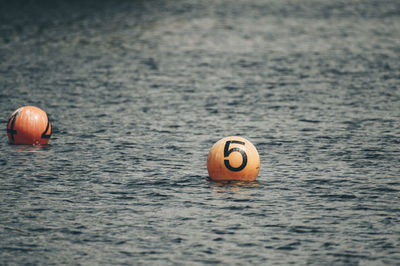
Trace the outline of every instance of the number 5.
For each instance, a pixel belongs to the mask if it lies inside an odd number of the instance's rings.
[[[245,145],[245,142],[238,141],[232,140],[234,141],[228,141],[225,143],[224,150],[224,157],[228,157],[232,152],[238,152],[242,155],[243,161],[242,159],[242,164],[238,167],[232,167],[230,164],[228,159],[226,159],[225,158],[224,163],[226,167],[227,168],[232,171],[239,171],[243,169],[244,169],[247,164],[247,155],[244,150],[238,147],[236,147],[229,149],[230,144],[233,143],[239,144],[241,145]]]

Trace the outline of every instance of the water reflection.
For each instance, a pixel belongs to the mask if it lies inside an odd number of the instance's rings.
[[[250,181],[252,182],[246,181],[215,181],[209,180],[211,186],[213,190],[212,189],[212,194],[219,197],[233,197],[231,196],[242,198],[248,198],[250,197],[252,193],[254,188],[259,188],[261,184],[259,181]]]
[[[50,144],[37,146],[33,145],[16,145],[10,144],[10,145],[15,151],[25,153],[49,153],[51,150],[51,146]]]

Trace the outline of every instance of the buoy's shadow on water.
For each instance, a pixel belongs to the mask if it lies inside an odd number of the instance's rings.
[[[51,148],[51,146],[50,144],[40,145],[17,145],[9,143],[10,147],[12,147],[15,151],[19,152],[28,153],[42,153],[49,152]]]

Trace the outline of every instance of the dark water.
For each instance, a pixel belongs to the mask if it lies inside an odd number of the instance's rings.
[[[111,264],[156,264],[303,265],[399,265],[400,259],[400,1],[309,1],[274,0],[268,1],[190,0],[184,1],[40,1],[0,2],[0,122],[5,129],[0,136],[0,265]],[[261,168],[257,182],[225,185],[209,182],[205,159],[211,146],[221,137],[239,135],[250,140],[260,152]],[[46,110],[53,122],[54,132],[48,148],[9,145],[5,130],[8,117],[15,109],[25,105],[34,105]]]

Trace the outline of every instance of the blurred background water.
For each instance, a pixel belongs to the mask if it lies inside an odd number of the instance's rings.
[[[0,140],[0,265],[109,264],[154,264],[305,265],[376,265],[400,263],[400,152],[400,1],[388,0],[343,1],[305,0],[227,0],[125,1],[1,1],[0,8],[0,122],[4,128]],[[252,183],[219,184],[209,181],[206,166],[207,152],[218,139],[231,135],[240,135],[250,140],[260,152],[261,168],[257,181]],[[52,121],[54,130],[48,148],[9,145],[5,129],[8,117],[15,109],[25,105],[35,105],[45,110]]]

